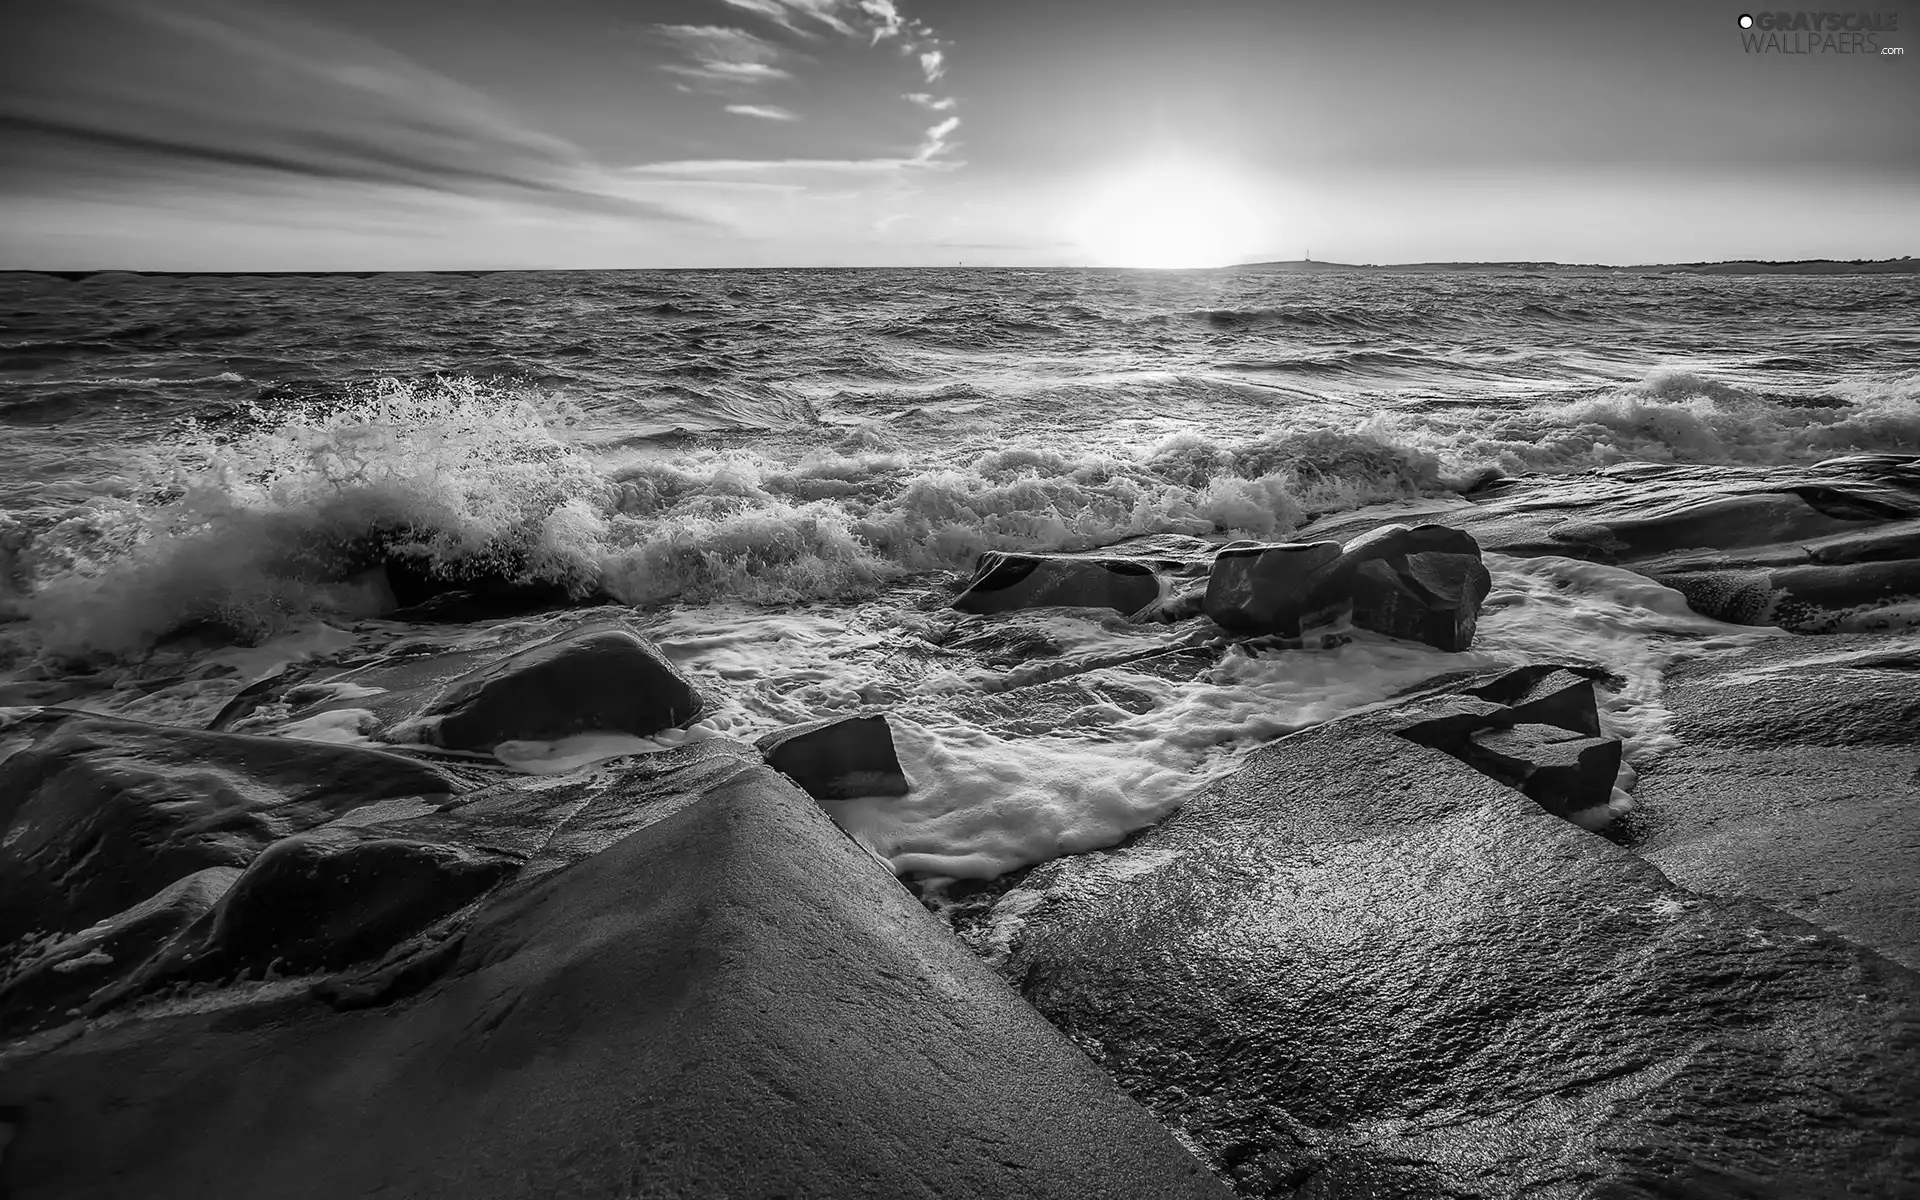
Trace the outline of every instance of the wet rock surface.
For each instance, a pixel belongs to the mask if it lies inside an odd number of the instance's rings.
[[[1676,885],[1639,858],[1556,817],[1449,756],[1397,736],[1375,718],[1351,718],[1289,737],[1255,753],[1238,773],[1123,849],[1042,865],[998,902],[998,959],[1022,993],[1247,1196],[1910,1195],[1920,1182],[1910,1122],[1920,1099],[1920,979],[1869,950],[1746,899],[1714,899]]]
[[[240,867],[281,837],[327,823],[358,807],[399,797],[448,797],[453,786],[430,766],[382,751],[277,738],[198,731],[43,709],[35,741],[0,762],[0,945],[34,932],[72,932],[143,902],[177,880],[207,867]]]
[[[1226,1193],[1195,1159],[966,951],[792,785],[762,766],[732,778],[591,859],[512,890],[484,909],[446,959],[445,977],[411,998],[373,1012],[337,1012],[301,997],[100,1027],[41,1053],[10,1052],[0,1079],[0,1102],[19,1115],[3,1178],[18,1198],[120,1196],[133,1178],[143,1196],[521,1196],[558,1190],[577,1195],[966,1197],[1215,1196]]]
[[[1853,939],[1911,968],[1920,969],[1920,920],[1915,919],[1920,883],[1920,637],[1910,634],[1860,634],[1781,639],[1731,654],[1679,664],[1669,674],[1662,700],[1672,712],[1675,746],[1655,760],[1635,786],[1639,808],[1625,823],[1618,838],[1678,882],[1705,893],[1759,900]]]

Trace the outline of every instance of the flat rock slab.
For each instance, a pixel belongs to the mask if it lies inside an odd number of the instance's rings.
[[[1213,1197],[1228,1194],[1197,1160],[962,947],[804,794],[769,769],[756,766],[580,864],[510,890],[479,915],[446,979],[410,1000],[375,1012],[335,1013],[306,998],[100,1025],[55,1048],[16,1047],[0,1059],[0,1110],[11,1105],[16,1126],[0,1179],[14,1199],[405,1196],[474,1199],[539,1195],[666,1197]]]
[[[1675,715],[1671,731],[1680,744],[1647,767],[1635,788],[1639,808],[1620,828],[1624,842],[1686,887],[1719,895],[1754,897],[1866,945],[1912,968],[1920,969],[1920,636],[1905,634],[1779,638],[1738,652],[1679,664],[1669,672],[1662,703]]]
[[[1490,1197],[1532,1196],[1683,1197],[1913,1196],[1920,1187],[1920,978],[1872,952],[1752,901],[1710,899],[1675,885],[1630,852],[1566,823],[1444,753],[1399,738],[1366,715],[1305,731],[1255,753],[1243,768],[1125,849],[1042,865],[998,902],[982,940],[1031,1002],[1167,1123],[1183,1132],[1245,1196]]]

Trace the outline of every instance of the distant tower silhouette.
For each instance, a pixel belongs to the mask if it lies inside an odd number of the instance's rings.
[[[1311,261],[1311,257],[1310,248],[1305,252],[1305,257],[1304,261],[1308,263],[1312,262]]]

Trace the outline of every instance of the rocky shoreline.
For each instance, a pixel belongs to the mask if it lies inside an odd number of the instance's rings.
[[[309,664],[241,690],[204,729],[89,713],[60,679],[9,689],[0,755],[0,1191],[15,1197],[316,1195],[1322,1196],[1905,1196],[1920,1188],[1920,949],[1912,918],[1920,849],[1920,458],[1879,454],[1769,470],[1633,464],[1586,474],[1492,482],[1464,498],[1326,517],[1283,546],[1150,537],[1079,555],[988,555],[950,603],[966,616],[934,649],[1025,665],[975,700],[1045,726],[1051,687],[1090,664],[1049,657],[1010,617],[1060,605],[1169,630],[1131,658],[1142,671],[1194,681],[1249,647],[1306,661],[1352,636],[1420,643],[1460,659],[1395,697],[1270,741],[1163,819],[975,885],[962,902],[920,904],[877,849],[837,828],[848,808],[914,799],[883,705],[742,741],[700,727],[708,681],[680,670],[614,608],[566,614],[475,647]],[[1634,572],[1662,596],[1757,635],[1658,663],[1659,729],[1620,728],[1625,665],[1549,653],[1494,668],[1467,656],[1490,593],[1484,555],[1578,560]],[[482,581],[410,582],[415,620],[456,620],[503,599]]]

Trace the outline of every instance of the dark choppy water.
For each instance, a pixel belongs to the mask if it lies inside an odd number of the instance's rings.
[[[634,606],[674,657],[726,694],[712,731],[738,734],[799,717],[886,707],[911,768],[941,782],[915,789],[920,811],[868,814],[869,839],[900,862],[972,873],[1110,838],[1164,810],[1240,747],[1383,696],[1462,657],[1496,663],[1579,642],[1642,682],[1618,715],[1635,747],[1658,746],[1657,674],[1667,640],[1717,636],[1670,593],[1624,571],[1556,560],[1494,563],[1497,590],[1539,601],[1493,607],[1469,657],[1362,641],[1314,659],[1230,658],[1201,680],[1173,681],[1120,670],[1085,672],[1039,732],[999,695],[1004,664],[948,653],[936,583],[988,548],[1086,548],[1141,534],[1278,537],[1322,512],[1446,493],[1489,472],[1570,471],[1627,459],[1708,462],[1809,461],[1857,450],[1920,451],[1920,283],[1911,277],[1712,277],[1597,274],[1407,275],[928,270],[542,274],[304,279],[0,278],[0,565],[12,591],[5,657],[16,677],[91,671],[101,710],[197,722],[269,662],[426,635],[369,618],[368,597],[288,561],[353,560],[372,538],[456,572],[478,564],[602,591]],[[1162,632],[1056,613],[1036,632],[1064,659],[1152,645]],[[154,647],[196,622],[282,651]],[[353,736],[338,723],[295,735]]]

